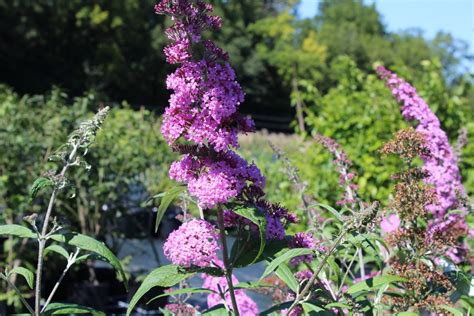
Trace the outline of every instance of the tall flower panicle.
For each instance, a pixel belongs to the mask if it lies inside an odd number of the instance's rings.
[[[318,134],[317,133],[314,137],[316,141],[322,145],[332,154],[334,158],[333,162],[339,174],[339,185],[344,188],[344,195],[342,199],[337,202],[337,204],[342,205],[354,205],[357,201],[357,192],[358,186],[352,182],[355,176],[354,172],[350,172],[350,168],[352,167],[352,162],[347,156],[347,155],[340,145],[336,141],[331,138]]]
[[[283,239],[285,235],[285,224],[297,221],[296,217],[284,209],[265,201],[264,196],[265,179],[255,165],[246,161],[232,150],[239,147],[238,133],[254,132],[255,125],[252,120],[239,114],[238,110],[244,99],[244,94],[228,61],[228,54],[211,41],[202,39],[202,32],[207,29],[218,29],[222,26],[220,18],[212,15],[212,6],[200,0],[162,0],[155,8],[156,13],[170,16],[174,24],[165,31],[171,43],[163,49],[168,63],[180,65],[175,72],[169,75],[166,82],[167,88],[172,91],[169,102],[164,114],[161,132],[171,148],[183,156],[173,163],[169,171],[170,178],[186,184],[190,194],[195,197],[200,207],[204,209],[218,207],[219,217],[219,223],[228,228],[237,225],[249,226],[251,233],[257,231],[252,223],[244,220],[231,210],[223,210],[228,202],[234,201],[242,205],[251,205],[257,207],[267,218],[267,239]],[[184,224],[169,236],[165,244],[165,255],[174,263],[186,267],[195,266],[206,267],[217,262],[216,252],[218,247],[213,226],[204,220],[194,220]],[[221,295],[213,293],[208,296],[208,307],[224,303],[229,308],[238,308],[241,315],[258,315],[257,305],[240,289],[233,291],[231,284],[238,282],[232,275],[232,267],[226,263],[225,277],[206,276],[203,287],[222,292]],[[234,293],[238,306],[235,305],[232,293]],[[222,243],[225,250],[225,236]]]
[[[170,169],[170,178],[187,184],[190,193],[197,198],[199,205],[203,208],[212,208],[239,196],[245,187],[254,186],[262,190],[265,185],[265,180],[256,166],[247,162],[231,150],[239,146],[237,137],[239,132],[250,132],[254,130],[254,123],[250,118],[241,116],[238,112],[239,106],[244,100],[244,94],[228,61],[228,55],[211,41],[202,39],[201,33],[207,29],[217,29],[221,27],[220,17],[212,16],[212,6],[200,0],[164,0],[155,6],[156,13],[169,15],[175,23],[165,31],[172,43],[163,50],[168,62],[181,64],[167,79],[167,88],[173,91],[163,117],[162,134],[173,148],[178,148],[183,141],[195,144],[194,150],[179,153],[185,154],[180,161],[175,162]]]
[[[437,203],[429,205],[426,208],[434,215],[434,219],[430,229],[434,229],[438,230],[442,227],[447,235],[452,233],[446,229],[452,226],[452,223],[456,223],[457,227],[456,232],[463,231],[463,233],[457,235],[460,237],[467,234],[468,229],[465,219],[465,215],[461,213],[451,214],[444,216],[451,210],[458,209],[465,210],[459,198],[466,195],[462,182],[458,166],[458,158],[455,152],[450,145],[446,134],[441,127],[440,121],[427,104],[417,93],[415,88],[392,72],[382,67],[378,67],[377,71],[380,77],[383,79],[395,98],[401,105],[402,114],[407,121],[412,121],[414,120],[418,122],[416,130],[424,135],[429,153],[426,155],[420,155],[424,162],[423,169],[428,176],[424,178],[424,182],[433,186],[437,197]],[[464,245],[458,243],[455,248],[447,253],[450,258],[455,262],[459,262],[463,260],[463,254],[466,253]],[[447,225],[440,225],[443,223]]]
[[[217,252],[220,248],[217,241],[218,235],[215,227],[207,221],[194,219],[181,225],[178,229],[172,232],[169,236],[164,245],[164,255],[174,264],[180,265],[184,267],[189,267],[193,266],[204,267],[210,266],[212,262],[217,261]]]
[[[426,135],[430,153],[430,157],[422,157],[424,161],[424,170],[429,171],[429,176],[425,181],[434,186],[437,194],[439,203],[435,205],[431,205],[429,208],[436,216],[441,217],[448,211],[459,207],[458,194],[464,194],[464,189],[461,182],[461,178],[457,163],[457,158],[450,145],[446,134],[441,128],[440,121],[427,104],[417,93],[416,89],[408,83],[393,73],[383,67],[378,67],[377,71],[380,77],[383,79],[395,98],[401,105],[401,110],[403,115],[406,120],[410,121],[414,120],[418,122],[416,130]]]

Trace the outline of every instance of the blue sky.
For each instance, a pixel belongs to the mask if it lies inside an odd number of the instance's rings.
[[[378,10],[381,14],[383,18],[383,23],[387,26],[388,30],[393,32],[413,28],[417,28],[423,30],[426,38],[432,38],[440,30],[446,31],[450,33],[456,38],[463,40],[469,44],[470,52],[474,54],[474,0],[365,0],[365,3],[375,3]],[[299,11],[300,17],[311,17],[316,14],[319,0],[301,0]]]

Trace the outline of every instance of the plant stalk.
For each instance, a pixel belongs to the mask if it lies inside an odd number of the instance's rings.
[[[80,250],[81,249],[77,249],[75,253],[71,255],[66,266],[51,292],[46,301],[42,309],[41,310],[43,313],[51,301],[59,286],[63,280],[69,269],[75,262]]]
[[[306,285],[303,289],[298,295],[293,303],[288,310],[287,314],[291,314],[290,313],[308,293],[314,283],[318,278],[319,273],[320,273],[328,259],[332,254],[340,243],[348,231],[344,230],[343,230],[338,237],[334,242],[329,251],[321,261],[315,270],[312,276],[309,280]]]
[[[43,259],[44,251],[47,239],[48,229],[49,222],[56,198],[58,188],[54,188],[52,193],[50,199],[41,232],[38,237],[39,246],[38,251],[38,260],[36,274],[35,299],[35,316],[40,316],[41,310],[40,306],[41,302],[41,285],[42,279]],[[75,144],[60,174],[61,177],[63,177],[70,165],[70,163],[74,158],[77,152],[79,144]]]
[[[25,307],[27,308],[29,312],[33,315],[35,314],[35,312],[28,302],[25,300],[20,291],[9,279],[9,278],[2,273],[0,273],[0,278],[4,279],[13,290],[15,291]]]
[[[228,253],[227,244],[225,233],[225,228],[224,223],[223,212],[220,207],[218,210],[218,225],[220,233],[220,237],[223,248],[223,259],[225,270],[225,275],[227,280],[229,293],[230,294],[233,310],[235,316],[239,316],[238,305],[235,296],[234,288],[232,280],[232,267],[229,261]]]

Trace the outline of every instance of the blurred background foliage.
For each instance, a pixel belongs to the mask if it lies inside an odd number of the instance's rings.
[[[92,171],[74,175],[78,205],[64,201],[64,211],[69,223],[87,234],[103,235],[105,222],[127,210],[133,212],[148,195],[164,190],[169,184],[166,173],[173,156],[163,142],[159,132],[159,115],[166,105],[169,93],[165,88],[166,74],[173,70],[163,59],[162,49],[167,42],[163,32],[169,22],[152,12],[156,0],[39,1],[0,0],[0,83],[5,85],[0,91],[0,162],[0,204],[3,221],[9,221],[31,210],[27,189],[32,180],[44,171],[45,158],[65,139],[64,131],[71,131],[78,121],[103,104],[116,104],[89,157]],[[406,125],[393,98],[374,73],[374,67],[380,63],[390,68],[415,85],[439,117],[452,142],[456,142],[460,127],[468,128],[469,135],[474,135],[474,101],[473,76],[464,66],[471,60],[467,45],[446,33],[438,33],[434,39],[426,40],[420,31],[388,32],[375,5],[368,5],[361,0],[320,1],[318,15],[310,19],[300,19],[297,15],[298,0],[212,0],[216,13],[223,17],[224,27],[212,35],[230,55],[232,64],[247,95],[242,111],[254,115],[258,127],[265,127],[259,118],[272,117],[271,131],[294,131],[293,135],[274,135],[275,140],[299,169],[303,180],[308,182],[308,192],[322,202],[334,203],[338,198],[337,178],[327,153],[312,140],[311,134],[319,133],[332,137],[343,146],[354,163],[361,195],[366,199],[385,200],[390,192],[390,176],[399,166],[394,162],[380,162],[378,149],[397,130]],[[268,178],[270,196],[291,208],[297,208],[299,202],[286,178],[282,163],[278,162],[267,143],[268,134],[260,133],[243,139],[242,153],[256,161]],[[464,181],[470,194],[474,192],[474,144],[470,141],[461,154]]]
[[[167,175],[167,169],[173,158],[159,131],[159,117],[144,108],[134,110],[124,103],[116,106],[108,118],[86,158],[91,167],[89,171],[75,170],[70,178],[74,189],[59,202],[60,222],[81,232],[104,240],[106,235],[122,237],[133,229],[128,223],[127,231],[116,230],[119,218],[138,213],[142,208],[142,204],[154,193],[165,190],[170,184]],[[45,95],[20,97],[9,88],[1,87],[0,92],[0,175],[0,202],[2,221],[10,223],[21,221],[22,216],[38,210],[44,203],[41,198],[31,201],[29,189],[34,180],[52,168],[47,158],[67,140],[67,135],[84,119],[91,116],[92,111],[103,105],[91,93],[71,100],[57,88]],[[146,237],[149,228],[139,230]],[[75,199],[68,198],[75,194]]]

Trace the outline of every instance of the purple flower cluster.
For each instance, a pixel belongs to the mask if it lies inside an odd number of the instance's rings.
[[[289,248],[304,248],[315,249],[316,245],[313,235],[309,233],[300,232],[295,234],[289,242]],[[290,261],[291,265],[295,266],[302,262],[306,262],[311,263],[314,256],[310,254],[304,255],[293,257]]]
[[[333,162],[339,174],[339,185],[344,188],[344,195],[342,199],[336,202],[339,205],[351,205],[357,202],[357,192],[358,186],[352,182],[355,176],[356,175],[348,170],[352,167],[352,162],[347,156],[347,155],[340,145],[336,141],[331,138],[318,134],[314,136],[316,141],[322,145],[332,154],[334,158]]]
[[[224,304],[232,308],[230,293],[228,290],[228,285],[227,281],[225,277],[217,277],[205,274],[202,275],[204,280],[202,288],[210,289],[218,293],[212,293],[208,295],[207,300],[208,308],[211,308],[215,306],[220,304]],[[234,291],[234,292],[239,312],[242,315],[254,316],[259,314],[257,305],[242,289],[238,289]],[[238,279],[232,274],[232,280],[233,284],[238,284]],[[216,261],[217,266],[222,266],[222,262]],[[225,299],[224,301],[223,296]]]
[[[171,233],[164,244],[164,255],[174,264],[186,267],[196,266],[201,267],[206,267],[211,265],[211,263],[217,260],[217,252],[220,248],[217,241],[218,235],[215,227],[207,221],[194,219],[183,224],[176,230]]]
[[[155,8],[156,13],[170,15],[174,24],[165,31],[172,43],[163,50],[169,63],[181,63],[180,67],[167,77],[167,88],[173,91],[163,118],[162,134],[170,145],[175,146],[180,140],[194,143],[199,148],[203,149],[204,154],[198,155],[194,152],[187,153],[180,161],[174,163],[170,170],[170,178],[188,184],[189,192],[197,198],[199,205],[203,208],[211,208],[221,203],[225,203],[239,195],[245,187],[254,186],[262,190],[265,185],[265,180],[260,171],[254,164],[249,164],[231,150],[238,147],[238,132],[250,132],[254,130],[254,123],[250,118],[239,115],[238,110],[239,106],[244,100],[244,94],[229,63],[227,54],[211,41],[202,40],[201,33],[206,29],[218,29],[221,25],[220,17],[210,15],[213,7],[200,0],[162,0]]]
[[[261,174],[258,168],[253,164],[249,164],[242,158],[232,151],[228,151],[224,153],[217,153],[212,157],[196,157],[189,154],[184,155],[179,161],[173,163],[169,172],[171,178],[175,180],[187,183],[189,192],[198,198],[200,206],[204,208],[210,208],[215,206],[220,203],[225,203],[239,194],[249,181],[259,187],[265,187],[265,179]]]
[[[439,203],[435,205],[430,205],[430,211],[438,217],[444,216],[447,211],[459,207],[458,194],[464,194],[464,190],[461,180],[460,174],[457,163],[457,158],[450,145],[446,133],[441,129],[441,125],[439,120],[426,103],[417,93],[415,88],[392,72],[382,67],[378,67],[377,71],[379,75],[385,82],[398,102],[402,105],[401,110],[405,119],[409,121],[416,120],[418,123],[416,130],[426,135],[431,156],[424,158],[424,170],[428,172],[429,176],[426,181],[435,187]]]

